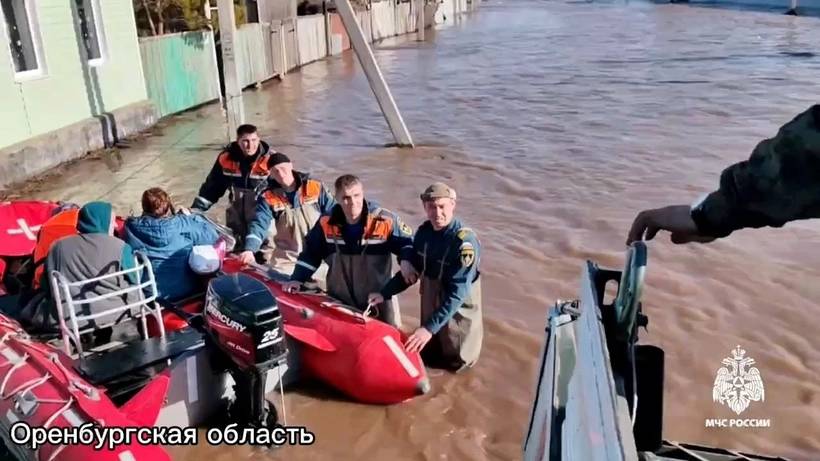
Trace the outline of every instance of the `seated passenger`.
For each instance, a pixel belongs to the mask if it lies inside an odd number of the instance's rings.
[[[49,249],[45,264],[45,271],[40,282],[40,296],[36,296],[22,308],[17,317],[25,327],[33,331],[46,333],[59,331],[59,321],[53,301],[50,274],[54,271],[58,271],[70,282],[83,281],[135,267],[132,248],[121,240],[113,236],[116,223],[111,204],[104,202],[90,202],[81,208],[78,215],[77,228],[79,234],[58,239]],[[78,287],[72,287],[70,293],[73,299],[81,298],[86,299],[121,290],[137,281],[132,272],[128,277],[120,276],[114,279],[105,279]],[[84,305],[79,306],[80,313],[86,315],[136,302],[136,296],[132,294],[115,296]],[[91,325],[87,322],[79,325],[80,330]],[[66,311],[65,318],[69,318]]]
[[[125,223],[125,239],[135,250],[144,253],[151,262],[160,298],[167,301],[178,301],[194,294],[200,289],[200,281],[197,275],[188,265],[188,259],[194,245],[213,245],[220,238],[213,226],[202,217],[196,215],[174,214],[170,196],[160,188],[151,188],[144,192],[142,198],[143,215],[138,217],[129,217]]]

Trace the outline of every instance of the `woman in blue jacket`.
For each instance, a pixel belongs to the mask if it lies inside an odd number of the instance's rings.
[[[169,301],[176,301],[195,294],[200,288],[198,277],[188,265],[188,259],[194,245],[213,245],[220,236],[209,222],[199,215],[174,214],[170,196],[162,188],[152,188],[145,191],[142,196],[143,215],[138,217],[129,217],[125,224],[125,241],[136,251],[144,252],[152,264],[160,298]]]

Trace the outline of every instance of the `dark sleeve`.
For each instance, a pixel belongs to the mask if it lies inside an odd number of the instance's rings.
[[[321,226],[321,220],[318,220],[307,235],[305,245],[303,250],[298,257],[291,280],[305,283],[315,273],[324,258],[327,257],[327,245],[324,233]]]
[[[58,267],[61,261],[59,261],[60,257],[59,251],[55,250],[59,245],[59,242],[54,242],[48,252],[44,262],[45,267],[41,277],[41,289],[44,290],[48,299],[53,299],[51,280],[51,272],[55,270],[55,267]],[[62,292],[60,296],[63,296]]]
[[[754,149],[749,159],[730,166],[721,173],[719,189],[707,195],[703,202],[693,208],[692,216],[701,234],[716,237],[724,237],[741,228],[780,227],[790,221],[820,217],[820,105],[815,105],[781,127],[775,137],[761,141]]]
[[[45,295],[49,299],[53,299],[52,293],[50,272],[51,272],[53,266],[49,262],[48,257],[48,253],[43,261],[44,269],[40,275],[40,289]]]
[[[224,175],[218,156],[211,170],[199,190],[198,195],[192,203],[191,208],[206,211],[224,195],[230,183],[230,179]]]
[[[273,218],[273,211],[265,198],[264,193],[257,198],[256,202],[255,215],[249,226],[248,233],[245,238],[244,250],[255,252],[259,250],[267,235],[269,227]]]
[[[391,234],[388,239],[388,247],[390,252],[398,256],[399,261],[411,259],[414,253],[413,248],[413,234],[411,229],[402,221],[398,215],[393,214],[393,226]]]
[[[422,277],[423,264],[419,255],[423,250],[420,246],[423,246],[422,240],[419,233],[417,232],[410,243],[410,245],[403,248],[400,260],[409,260],[416,270]],[[406,283],[400,272],[397,272],[391,280],[387,282],[380,292],[383,297],[387,299],[404,291],[411,286]]]
[[[385,285],[380,291],[380,293],[386,300],[406,290],[410,285],[407,284],[402,275],[401,272],[397,272]]]
[[[434,311],[429,319],[423,326],[435,335],[452,317],[463,304],[469,293],[473,282],[477,276],[480,259],[480,246],[478,240],[471,231],[462,239],[459,249],[449,257],[450,263],[443,279],[442,294],[442,304]]]

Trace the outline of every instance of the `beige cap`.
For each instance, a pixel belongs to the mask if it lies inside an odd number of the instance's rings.
[[[424,201],[434,200],[440,198],[449,198],[456,199],[456,191],[445,184],[441,182],[436,182],[429,186],[420,196],[421,200]]]

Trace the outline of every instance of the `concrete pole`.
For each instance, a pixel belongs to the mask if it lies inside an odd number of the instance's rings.
[[[392,132],[398,146],[405,147],[413,147],[413,142],[381,72],[370,47],[357,20],[353,9],[348,0],[336,0],[336,6],[350,39],[351,44],[363,69],[385,118]]]
[[[233,0],[218,0],[218,8],[223,66],[223,71],[225,86],[225,93],[228,127],[228,139],[233,139],[238,126],[244,123],[244,107],[242,99],[242,90],[239,78],[239,63],[235,54],[235,42],[236,32]]]
[[[280,20],[279,23],[280,50],[282,73],[284,75],[288,73],[288,62],[286,42],[284,41],[288,38],[288,33],[285,29],[285,24],[284,20]]]
[[[333,56],[333,45],[332,41],[333,37],[332,28],[332,18],[331,14],[328,10],[327,5],[327,1],[325,0],[323,3],[323,8],[325,28],[326,46],[327,52],[327,56]]]
[[[417,10],[417,41],[425,41],[425,6],[426,0],[416,0]]]
[[[369,36],[366,41],[369,43],[374,43],[375,41],[374,15],[373,6],[372,0],[368,0],[369,10],[368,8],[369,16],[368,14],[369,20],[369,32],[370,30]],[[338,5],[337,10],[338,12]]]
[[[214,68],[216,75],[216,91],[218,95],[219,104],[224,114],[223,98],[219,83],[220,77],[216,49],[216,40],[214,28],[211,22],[212,16],[212,8],[209,0],[205,0],[204,7],[204,13],[208,23],[208,28],[211,34],[212,46],[212,56]]]

